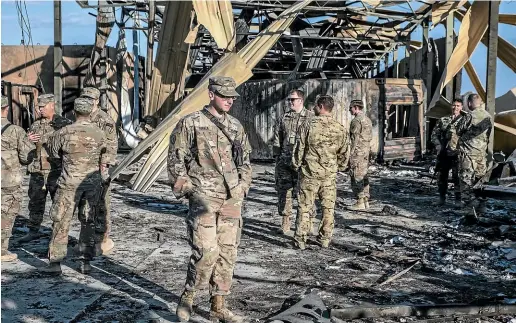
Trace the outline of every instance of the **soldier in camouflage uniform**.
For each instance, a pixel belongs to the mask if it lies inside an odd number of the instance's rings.
[[[480,198],[478,207],[474,205],[475,197],[472,189],[473,185],[485,175],[487,171],[487,160],[489,140],[493,125],[493,121],[491,115],[486,111],[482,101],[478,94],[473,94],[468,97],[468,107],[472,112],[466,116],[452,128],[452,134],[450,142],[452,149],[458,147],[459,155],[459,176],[461,193],[467,215],[473,215],[476,213],[483,213],[485,208],[485,200]]]
[[[185,287],[176,313],[181,320],[188,321],[192,313],[192,307],[195,291],[204,286],[209,280],[211,299],[211,322],[242,322],[242,318],[234,314],[226,307],[224,299],[230,292],[242,226],[241,206],[251,184],[251,167],[249,158],[251,150],[245,131],[239,121],[227,113],[238,95],[235,89],[236,85],[231,77],[212,77],[209,81],[209,90],[210,104],[200,111],[188,115],[181,119],[171,134],[168,158],[168,172],[174,194],[178,199],[184,196],[189,199],[189,213],[187,217],[188,236],[192,251],[189,263]],[[233,156],[231,148],[238,148],[238,157]]]
[[[22,165],[27,165],[32,161],[35,151],[35,147],[29,140],[26,133],[21,127],[12,124],[7,120],[8,110],[8,99],[2,95],[1,100],[1,203],[1,261],[13,261],[17,259],[17,255],[8,251],[9,238],[10,238],[16,215],[19,211],[21,202],[21,186],[22,178],[21,169]]]
[[[89,115],[93,109],[93,100],[86,98],[77,98],[74,103],[74,110],[76,117],[76,122],[59,130],[50,139],[48,145],[50,156],[62,160],[63,170],[57,182],[58,187],[50,213],[53,224],[53,229],[48,252],[49,266],[43,270],[49,273],[60,274],[62,270],[60,264],[66,256],[67,250],[69,228],[75,211],[77,209],[81,227],[79,239],[79,247],[81,255],[80,271],[87,274],[91,269],[89,262],[94,256],[95,238],[95,218],[99,204],[99,200],[102,189],[101,169],[106,165],[106,139],[104,134],[97,126],[90,122]]]
[[[29,202],[28,207],[29,211],[28,234],[17,241],[22,242],[28,242],[33,240],[39,238],[39,230],[43,220],[47,195],[48,193],[53,201],[57,187],[56,183],[61,171],[61,163],[59,159],[52,159],[49,154],[48,147],[48,141],[51,135],[56,131],[72,123],[69,119],[55,114],[54,99],[54,94],[46,94],[38,97],[38,106],[40,114],[40,118],[34,122],[30,128],[28,137],[36,146],[36,157],[32,163],[27,167],[30,174],[28,194],[29,196]]]
[[[452,114],[444,117],[440,119],[432,131],[431,140],[435,146],[438,154],[437,159],[436,170],[439,174],[438,181],[439,200],[438,205],[444,205],[446,200],[446,195],[448,187],[448,178],[450,170],[452,171],[452,176],[454,185],[456,201],[460,201],[461,198],[458,171],[458,150],[452,150],[448,143],[451,137],[451,127],[455,124],[459,123],[465,113],[462,109],[463,104],[462,99],[459,98],[452,101]]]
[[[106,139],[107,150],[105,159],[106,163],[106,167],[103,171],[103,178],[108,178],[109,166],[114,165],[116,161],[116,157],[118,148],[118,140],[116,132],[116,125],[112,118],[104,111],[99,108],[100,91],[93,87],[85,87],[81,93],[81,97],[85,97],[94,100],[94,107],[92,112],[90,115],[90,121],[97,126],[104,132]],[[104,198],[102,199],[97,220],[96,229],[97,239],[97,245],[102,253],[106,253],[114,247],[114,242],[109,236],[111,229],[111,214],[110,210],[111,202],[111,190],[109,185],[105,189],[107,190]]]
[[[337,171],[344,170],[347,164],[348,137],[343,126],[331,117],[335,100],[330,96],[319,96],[316,102],[315,117],[302,127],[294,151],[292,161],[295,170],[300,170],[298,215],[296,221],[296,230],[294,238],[299,249],[305,249],[310,220],[310,213],[317,197],[321,200],[322,212],[322,218],[318,236],[318,240],[322,247],[328,247],[332,236],[334,225],[334,208],[336,200],[336,179]]]
[[[350,143],[349,172],[351,179],[351,184],[352,190],[357,199],[356,204],[352,206],[352,209],[361,210],[369,208],[369,200],[370,196],[369,189],[369,181],[367,176],[370,150],[370,145],[372,138],[372,124],[370,119],[365,115],[364,106],[361,100],[353,100],[350,105],[350,111],[354,118],[350,124]]]
[[[278,194],[278,212],[282,217],[281,231],[285,234],[289,233],[291,227],[290,220],[292,213],[292,209],[293,195],[297,195],[297,185],[298,175],[292,166],[292,154],[294,146],[300,126],[312,118],[314,114],[304,107],[304,93],[299,90],[292,90],[289,94],[287,101],[290,107],[290,111],[286,112],[276,125],[274,134],[273,153],[276,163],[275,171],[276,187]]]

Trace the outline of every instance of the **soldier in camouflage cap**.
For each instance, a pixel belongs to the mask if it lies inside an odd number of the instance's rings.
[[[322,218],[317,239],[322,247],[327,248],[331,240],[334,226],[334,210],[336,199],[336,179],[337,171],[343,171],[347,164],[348,137],[343,126],[332,117],[334,102],[333,97],[324,95],[317,98],[314,117],[302,127],[293,152],[292,162],[294,170],[299,170],[299,202],[296,224],[296,230],[294,238],[297,247],[304,250],[310,228],[310,214],[316,198],[320,198],[322,209]]]
[[[360,210],[369,208],[369,201],[370,195],[369,190],[368,169],[370,150],[370,144],[372,140],[372,122],[366,115],[364,111],[364,106],[361,100],[353,100],[350,104],[350,111],[354,118],[350,124],[350,147],[349,170],[351,181],[352,190],[358,200],[351,208],[356,210]]]
[[[48,273],[61,274],[61,263],[67,254],[68,234],[72,218],[76,209],[81,223],[81,229],[79,237],[79,249],[81,262],[80,271],[84,273],[91,271],[90,261],[95,255],[95,241],[94,237],[95,229],[95,222],[102,186],[101,169],[105,163],[106,141],[104,133],[89,120],[89,115],[93,109],[93,100],[86,98],[77,98],[74,103],[74,109],[76,116],[76,122],[59,130],[49,140],[49,150],[52,158],[62,158],[63,170],[58,181],[58,187],[53,204],[50,211],[50,216],[53,221],[52,230],[52,235],[49,246],[49,266],[43,270]]]
[[[21,184],[22,180],[21,167],[30,163],[34,156],[35,151],[34,146],[29,140],[26,133],[21,127],[12,124],[7,120],[8,110],[8,99],[2,95],[1,100],[1,198],[1,261],[13,261],[17,259],[17,255],[8,251],[8,246],[15,218],[19,212],[22,196]]]
[[[241,96],[236,91],[236,84],[233,78],[229,77],[225,77],[217,76],[218,77],[213,77],[209,79],[209,83],[208,90],[220,96],[225,97],[237,97]]]
[[[106,137],[107,152],[106,153],[106,167],[103,171],[103,178],[106,179],[108,177],[109,167],[115,164],[118,147],[118,141],[116,129],[116,124],[112,118],[104,111],[99,108],[100,91],[96,88],[92,87],[85,87],[81,93],[81,97],[88,98],[93,100],[93,110],[90,115],[90,121],[101,129],[104,133]],[[111,192],[110,187],[106,187],[106,193],[103,197],[99,211],[96,228],[96,239],[98,246],[97,253],[106,253],[114,247],[114,241],[109,237],[111,226],[111,214],[110,210],[111,200]]]
[[[230,323],[242,322],[242,318],[234,314],[226,307],[224,299],[230,292],[242,225],[241,209],[243,200],[251,184],[251,166],[249,158],[251,149],[244,129],[238,120],[226,113],[231,109],[237,93],[233,79],[225,77],[215,77],[210,79],[209,91],[210,103],[201,110],[190,114],[181,119],[171,134],[168,157],[168,172],[174,194],[178,199],[184,196],[189,199],[189,213],[187,219],[188,237],[192,252],[188,266],[185,288],[176,311],[178,317],[183,321],[188,321],[191,315],[195,292],[209,282],[211,298],[211,319],[215,322],[219,321]],[[232,153],[234,149],[242,150],[242,155],[238,154],[236,159]]]
[[[298,175],[292,165],[292,155],[295,142],[299,135],[299,129],[313,117],[315,114],[304,107],[304,92],[300,90],[297,89],[290,91],[287,100],[289,110],[278,121],[275,125],[273,143],[273,154],[276,163],[275,168],[275,179],[276,189],[278,193],[278,212],[282,219],[281,230],[285,235],[290,232],[291,225],[290,220],[292,213],[293,198],[297,196],[297,187]],[[309,221],[313,220],[312,216],[316,213],[313,211]],[[312,232],[311,224],[310,231]]]
[[[463,203],[465,215],[469,220],[476,221],[476,215],[481,215],[486,212],[485,198],[476,199],[475,195],[472,188],[487,172],[487,156],[490,152],[488,150],[490,136],[493,126],[493,121],[492,117],[486,110],[481,98],[478,94],[473,94],[468,97],[468,107],[471,112],[463,117],[460,121],[452,126],[450,144],[451,149],[458,149],[459,153],[459,173],[461,196]]]
[[[91,99],[83,97],[81,97],[74,100],[74,112],[82,116],[86,116],[90,114],[93,110],[94,106],[94,101]]]
[[[28,132],[28,137],[36,146],[36,157],[31,164],[27,168],[30,175],[28,195],[29,195],[29,218],[28,225],[29,231],[25,236],[18,240],[18,242],[29,242],[40,237],[39,230],[44,216],[46,200],[48,193],[53,200],[57,187],[57,180],[61,172],[61,160],[50,157],[48,149],[48,141],[51,135],[56,131],[72,123],[71,121],[55,113],[54,98],[53,94],[39,95],[37,104],[39,112],[39,118],[31,126]]]
[[[90,98],[96,101],[98,101],[100,98],[100,92],[97,88],[91,87],[85,87],[81,92],[81,97],[85,97]]]

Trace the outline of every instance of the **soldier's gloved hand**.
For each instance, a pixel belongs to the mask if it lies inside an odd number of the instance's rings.
[[[187,197],[194,192],[194,187],[190,181],[186,179],[182,178],[176,181],[172,189],[174,196],[178,199],[182,198],[183,197]]]

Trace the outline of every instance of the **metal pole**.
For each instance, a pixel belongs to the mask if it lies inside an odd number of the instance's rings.
[[[150,0],[149,3],[148,33],[147,51],[146,60],[146,66],[145,70],[146,74],[145,95],[145,102],[144,113],[145,115],[149,114],[150,109],[150,105],[151,85],[153,71],[154,45],[154,32],[155,6],[155,0]]]
[[[133,51],[134,61],[133,65],[134,73],[134,77],[133,100],[133,124],[136,129],[139,125],[139,114],[140,110],[139,101],[139,49],[138,34],[138,30],[133,29]],[[134,27],[139,27],[139,12],[134,12],[135,15],[134,20]]]
[[[488,34],[488,44],[486,88],[486,110],[490,113],[494,121],[495,107],[495,102],[496,72],[497,61],[498,39],[499,8],[501,2],[497,1],[490,1],[489,8],[489,18],[487,36]],[[493,151],[494,131],[491,130],[489,142],[489,151]]]
[[[393,53],[393,76],[394,78],[398,78],[399,76],[399,70],[398,53],[399,49],[397,46]]]
[[[384,78],[388,78],[389,77],[388,73],[389,57],[389,53],[386,53],[384,57]]]
[[[62,115],[62,90],[63,86],[62,77],[62,24],[61,1],[57,0],[54,0],[54,63],[54,85],[55,107],[55,113],[58,115]]]
[[[446,61],[447,65],[452,54],[454,47],[454,17],[453,13],[447,16],[446,21],[446,45],[445,49]],[[445,86],[445,92],[447,100],[451,102],[453,99],[454,78]]]
[[[428,106],[429,101],[432,97],[432,89],[431,91],[433,65],[432,64],[432,55],[435,55],[430,51],[429,34],[429,24],[430,18],[423,19],[423,53],[424,65],[425,69],[424,69],[422,78],[425,80],[424,85],[425,83],[424,100],[423,102],[424,106],[424,111],[425,113]],[[422,126],[423,128],[421,134],[421,151],[422,155],[425,153],[428,141],[430,137],[428,132],[429,126],[429,120],[423,114],[422,119]]]

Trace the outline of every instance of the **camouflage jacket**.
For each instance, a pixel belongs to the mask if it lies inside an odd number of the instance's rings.
[[[370,152],[370,144],[372,140],[372,124],[370,119],[362,112],[355,116],[350,125],[350,166],[353,167],[355,163],[364,160],[368,160]]]
[[[48,141],[54,132],[72,123],[69,119],[62,117],[55,114],[52,120],[42,118],[35,121],[27,132],[41,135],[40,142],[35,144],[37,150],[36,157],[28,167],[28,173],[53,172],[61,172],[61,163],[59,159],[54,159],[50,157],[48,146]]]
[[[491,131],[494,124],[491,115],[483,108],[477,108],[467,115],[459,122],[454,125],[451,130],[452,134],[451,135],[450,146],[457,149],[461,152],[465,153],[471,156],[477,156],[486,155],[487,153],[488,144]]]
[[[29,140],[26,133],[21,127],[12,124],[7,127],[1,137],[1,187],[3,188],[20,187],[22,180],[21,167],[30,163],[34,157],[35,151],[35,147]],[[11,123],[5,118],[1,118],[1,122],[2,130],[7,125]]]
[[[304,108],[298,113],[292,110],[286,112],[280,120],[275,124],[273,143],[273,155],[275,159],[280,158],[284,163],[289,164],[291,163],[292,156],[295,143],[298,136],[300,127],[307,122],[314,116],[313,112]]]
[[[90,121],[94,124],[98,126],[104,133],[106,138],[106,142],[107,148],[105,160],[108,165],[114,165],[116,161],[117,152],[118,148],[118,141],[116,129],[116,124],[110,116],[106,112],[98,108],[90,114]]]
[[[97,126],[90,122],[81,120],[63,128],[53,134],[48,143],[51,158],[62,159],[62,171],[58,183],[64,185],[78,185],[88,181],[96,181],[100,179],[100,163],[106,163],[106,140],[105,135]]]
[[[348,137],[343,126],[330,116],[314,116],[311,120],[301,127],[299,137],[296,143],[292,159],[292,163],[295,170],[300,169],[301,175],[310,178],[321,179],[331,177],[335,177],[338,170],[343,170],[346,168],[348,153]]]
[[[456,150],[452,149],[448,145],[451,138],[452,128],[453,125],[460,123],[463,118],[466,114],[465,112],[461,112],[457,117],[453,117],[453,115],[451,115],[440,118],[438,122],[434,128],[431,135],[431,139],[432,143],[436,146],[441,146],[441,149],[446,149],[447,155],[456,155]]]
[[[243,197],[250,187],[252,171],[250,161],[251,148],[246,134],[240,122],[230,115],[226,114],[221,123],[226,126],[227,131],[233,138],[240,141],[244,148],[244,165],[237,169],[232,157],[232,145],[222,131],[209,119],[200,110],[184,117],[178,123],[171,135],[168,156],[168,174],[173,187],[173,193],[177,198],[195,192],[212,197],[225,199],[229,197]]]

